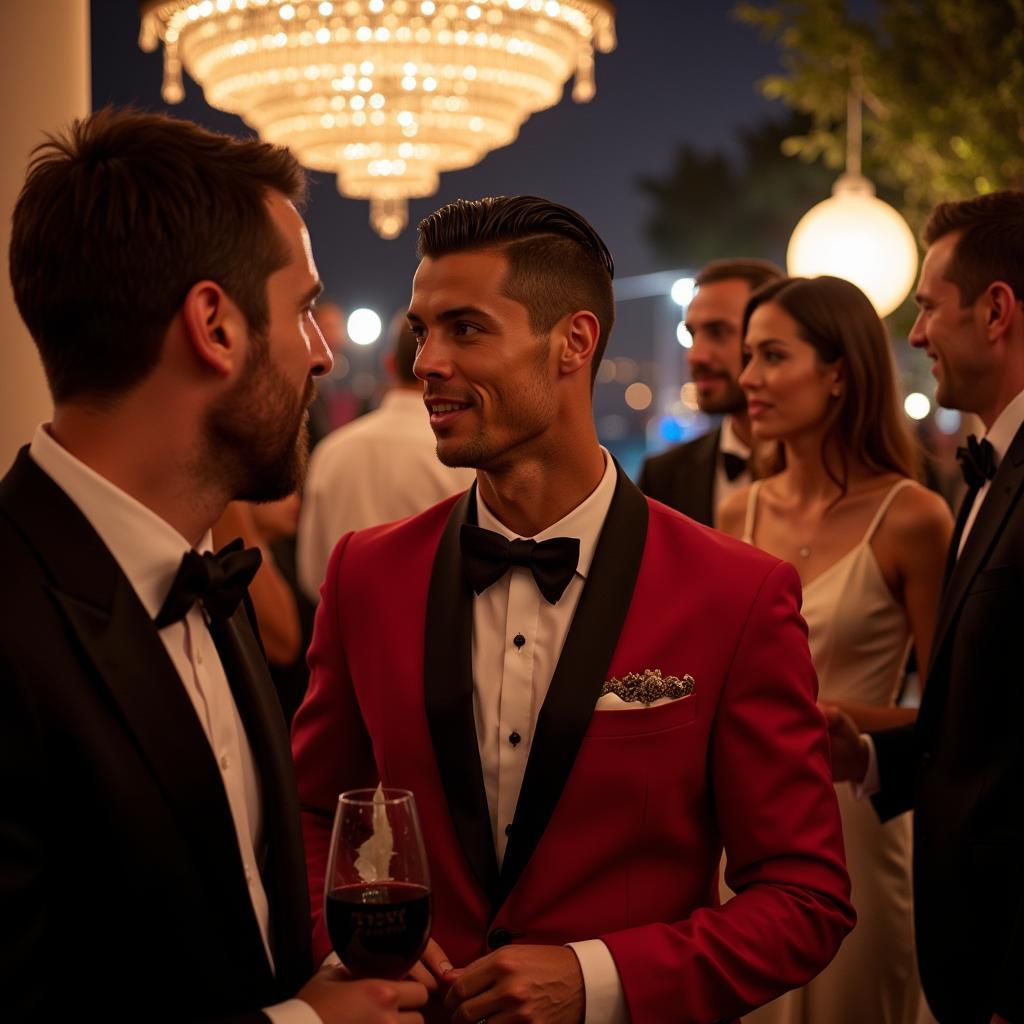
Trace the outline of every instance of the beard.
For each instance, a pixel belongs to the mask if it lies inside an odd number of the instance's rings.
[[[308,420],[307,411],[316,391],[313,378],[308,378],[301,394],[270,359],[267,338],[258,338],[253,346],[239,381],[208,411],[204,432],[203,473],[228,490],[231,499],[255,502],[275,501],[296,491],[304,479],[309,449]]]
[[[746,407],[746,399],[745,394],[735,379],[726,374],[714,374],[726,384],[725,390],[719,397],[712,397],[698,398],[698,403],[702,412],[712,414],[735,414],[743,412]]]

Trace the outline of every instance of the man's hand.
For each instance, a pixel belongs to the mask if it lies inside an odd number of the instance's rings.
[[[341,966],[331,965],[320,969],[300,991],[297,997],[311,1006],[325,1024],[424,1024],[422,1015],[413,1011],[427,1002],[428,995],[425,986],[413,981],[388,981],[375,979],[352,981]]]
[[[585,1002],[583,978],[575,953],[570,948],[557,946],[509,945],[472,963],[464,969],[450,972],[447,977],[453,983],[445,1001],[446,1008],[453,1012],[452,1024],[471,1024],[500,1014],[500,1020],[525,1024],[580,1024],[584,1017]]]
[[[435,940],[429,939],[419,961],[408,974],[410,978],[424,985],[430,993],[437,992],[442,984],[446,989],[452,979],[447,977],[454,968],[447,956]]]
[[[834,781],[852,781],[856,783],[862,783],[868,770],[869,758],[869,751],[866,738],[862,735],[850,716],[834,705],[826,705],[821,706],[828,724],[831,747],[832,772]]]

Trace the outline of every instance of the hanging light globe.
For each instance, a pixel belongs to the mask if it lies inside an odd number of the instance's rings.
[[[408,222],[407,200],[436,193],[440,173],[474,165],[492,150],[513,143],[527,117],[560,101],[567,80],[575,74],[573,99],[584,103],[595,95],[594,51],[610,52],[616,45],[612,0],[167,0],[142,0],[140,46],[149,52],[164,43],[164,99],[171,104],[183,98],[182,69],[198,81],[210,106],[239,115],[265,141],[288,146],[306,167],[335,174],[341,194],[370,202],[371,224],[385,239],[397,236]]]
[[[798,223],[791,237],[787,252],[787,270],[793,276],[831,275],[851,281],[864,291],[881,317],[889,315],[904,301],[914,284],[918,263],[917,244],[907,223],[893,207],[877,198],[873,184],[863,175],[848,173],[837,179],[831,197],[813,207]]]

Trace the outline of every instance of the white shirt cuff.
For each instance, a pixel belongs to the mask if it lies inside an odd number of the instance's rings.
[[[584,1024],[629,1024],[630,1017],[621,982],[614,960],[606,944],[598,939],[567,944],[576,956],[583,976],[585,1003]]]
[[[322,1020],[309,1004],[299,999],[291,999],[270,1007],[263,1008],[262,1012],[271,1020],[272,1024],[323,1024]]]
[[[863,780],[858,784],[851,781],[854,797],[858,800],[873,796],[880,791],[880,782],[879,769],[876,750],[871,734],[864,733],[862,736],[868,748],[868,766]]]

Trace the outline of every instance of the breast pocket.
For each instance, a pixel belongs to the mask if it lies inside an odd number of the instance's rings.
[[[623,737],[653,735],[682,727],[694,721],[697,714],[698,693],[694,693],[655,707],[634,709],[594,711],[586,736],[590,738],[607,737]]]
[[[1020,584],[1020,574],[1014,566],[1008,565],[1001,565],[988,568],[977,574],[970,587],[967,595],[972,596],[993,591],[1017,588]]]

